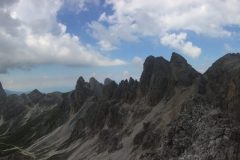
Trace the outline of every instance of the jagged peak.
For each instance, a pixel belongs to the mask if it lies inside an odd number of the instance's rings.
[[[144,65],[151,63],[155,63],[155,61],[160,62],[164,61],[162,62],[168,62],[165,58],[161,56],[157,57],[151,55],[147,57],[144,63]]]
[[[96,77],[92,77],[89,79],[89,83],[93,82],[95,82],[93,83],[98,82],[95,78]]]
[[[175,64],[175,63],[179,64],[177,63],[187,64],[187,61],[184,57],[179,54],[175,52],[173,52],[171,57],[170,62],[171,63]]]
[[[208,69],[204,74],[207,75],[211,73],[213,74],[217,74],[215,73],[217,70],[232,71],[234,69],[239,69],[240,67],[240,53],[228,53],[226,54],[222,57],[220,58],[212,64],[213,65],[209,68]]]
[[[38,90],[39,89],[34,89],[33,91],[28,94],[29,98],[31,99],[33,103],[38,103],[40,99],[45,95]]]
[[[93,77],[92,76],[89,80],[89,84],[90,86],[101,85],[101,83]]]
[[[155,59],[155,56],[152,55],[148,56],[145,60],[145,62],[150,60]]]
[[[154,69],[156,72],[158,69],[158,71],[162,70],[166,70],[167,65],[168,67],[169,62],[170,61],[168,61],[161,56],[159,57],[155,57],[151,55],[152,56],[148,56],[145,61],[144,63],[144,67],[142,75],[146,75],[144,74],[147,72],[147,77],[151,75]],[[144,78],[141,75],[141,78],[140,79]]]
[[[6,94],[5,90],[4,90],[2,85],[0,81],[0,97],[5,97],[6,95]]]
[[[219,58],[215,63],[212,64],[218,63],[220,61],[233,61],[231,62],[235,61],[233,62],[239,61],[240,57],[240,53],[229,53],[225,54],[223,57]]]
[[[30,91],[30,94],[40,94],[38,95],[42,94],[38,89],[34,89],[31,93]]]
[[[98,97],[102,96],[102,92],[103,88],[102,84],[99,82],[93,77],[92,76],[89,80],[89,85],[92,92],[93,90],[93,94],[96,96],[100,96]]]
[[[85,81],[83,77],[81,76],[80,76],[77,81],[77,83],[85,83]]]
[[[129,83],[127,79],[123,80],[122,79],[119,83],[119,87],[126,85],[128,85],[128,83]]]
[[[83,77],[81,76],[80,76],[77,81],[75,89],[79,89],[82,88],[86,86],[86,83]]]
[[[131,76],[129,79],[129,82],[133,82],[134,80]]]
[[[106,78],[104,81],[104,85],[108,85],[112,83],[113,81],[115,84],[115,81],[109,78]]]
[[[0,81],[0,90],[3,90],[2,83]]]

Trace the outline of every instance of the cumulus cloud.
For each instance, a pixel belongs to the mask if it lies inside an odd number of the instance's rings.
[[[15,1],[11,0],[12,1],[1,1],[0,6],[0,22],[1,20],[0,29],[0,72],[5,72],[9,69],[16,68],[28,69],[35,65],[42,64],[58,64],[74,66],[106,66],[121,65],[125,63],[124,61],[117,59],[111,59],[103,55],[95,50],[90,46],[83,43],[81,41],[77,36],[67,33],[65,25],[56,21],[57,13],[61,8],[64,2],[61,0],[50,0],[52,1],[44,0],[40,1],[24,0]]]
[[[201,49],[199,47],[193,46],[192,42],[186,41],[187,37],[187,34],[185,33],[174,34],[176,33],[173,34],[167,34],[161,37],[160,41],[162,45],[169,46],[173,48],[177,49],[186,54],[194,58],[198,57],[201,53]]]
[[[240,0],[180,0],[176,1],[154,0],[107,0],[105,4],[111,5],[113,9],[113,13],[108,14],[104,13],[100,16],[99,21],[91,23],[90,27],[92,28],[94,37],[100,41],[103,40],[117,46],[122,41],[134,41],[138,40],[142,37],[151,36],[156,36],[162,39],[167,35],[173,35],[182,32],[190,31],[201,35],[213,37],[231,36],[232,32],[228,30],[228,26],[240,26],[240,12],[239,8],[240,4]],[[199,49],[189,41],[185,39],[180,48],[178,44],[176,48],[188,55],[192,55],[193,54],[186,53],[187,49],[194,50],[198,55]]]
[[[104,50],[110,51],[116,49],[117,49],[117,45],[122,41],[132,42],[137,40],[137,37],[129,31],[128,26],[126,25],[116,25],[110,26],[107,28],[102,24],[99,22],[94,22],[96,21],[89,23],[89,26],[92,30],[92,34],[94,38],[98,39],[99,41],[98,43],[101,49]],[[102,16],[99,18],[104,19]]]
[[[99,45],[101,50],[106,51],[111,51],[116,49],[118,48],[111,43],[111,42],[103,40],[101,40],[98,42],[98,46]]]
[[[136,66],[142,66],[143,65],[143,61],[142,58],[138,57],[139,56],[135,56],[132,60],[132,63]]]
[[[89,4],[96,5],[97,5],[97,6],[101,4],[101,0],[64,0],[64,9],[69,9],[67,10],[72,11],[78,13],[79,13],[83,11],[87,11],[88,9],[87,5]]]

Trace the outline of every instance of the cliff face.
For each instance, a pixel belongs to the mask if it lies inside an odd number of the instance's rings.
[[[140,79],[140,86],[142,94],[147,97],[149,105],[156,105],[162,98],[168,94],[172,94],[173,91],[174,93],[174,88],[178,86],[181,86],[186,87],[192,85],[196,78],[201,76],[200,75],[200,74],[191,67],[183,57],[176,53],[173,53],[170,62],[169,62],[162,57],[157,57],[149,56],[146,60],[144,64],[144,69]]]
[[[6,94],[2,86],[1,81],[0,84],[0,101],[2,101],[6,98]]]
[[[6,96],[0,84],[1,117],[0,130],[0,159],[20,159],[77,160],[81,159],[98,160],[177,160],[238,160],[240,156],[240,132],[239,123],[240,87],[239,83],[240,77],[240,54],[228,54],[218,60],[209,68],[205,74],[201,74],[192,68],[182,56],[174,52],[169,62],[162,57],[149,56],[144,63],[144,68],[139,82],[131,78],[122,81],[118,84],[107,77],[103,85],[92,77],[88,83],[81,76],[78,80],[74,91],[67,93],[58,93],[44,94],[36,90],[28,94]]]

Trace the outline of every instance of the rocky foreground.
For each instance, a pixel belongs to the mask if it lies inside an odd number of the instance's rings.
[[[218,60],[202,75],[191,67],[184,58],[173,52],[170,62],[161,57],[150,56],[146,59],[140,81],[132,79],[122,81],[118,84],[109,78],[102,84],[92,77],[87,83],[82,77],[78,79],[75,90],[68,93],[54,93],[44,94],[36,90],[28,94],[6,96],[0,83],[0,160],[121,160],[240,160],[240,54],[228,54]]]

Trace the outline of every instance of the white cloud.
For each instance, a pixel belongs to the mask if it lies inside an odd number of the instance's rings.
[[[76,12],[77,14],[83,11],[87,11],[88,9],[88,4],[99,6],[101,4],[101,0],[63,0],[64,2],[64,9],[66,9],[73,12]]]
[[[137,39],[137,37],[130,32],[126,27],[129,27],[126,25],[121,25],[111,26],[108,28],[107,28],[102,24],[98,22],[92,22],[89,26],[92,30],[93,31],[92,33],[93,37],[99,40],[98,44],[102,50],[112,50],[117,49],[116,45],[118,45],[122,40],[130,42],[136,41]],[[104,19],[103,17],[102,19]]]
[[[199,47],[193,46],[191,42],[187,41],[186,42],[187,36],[187,34],[185,33],[174,34],[176,33],[172,34],[167,34],[161,37],[160,41],[162,45],[169,46],[173,48],[177,49],[186,54],[194,58],[198,57],[201,53],[201,49]]]
[[[122,41],[135,41],[142,37],[151,36],[156,36],[161,38],[167,34],[171,34],[189,31],[206,36],[214,37],[231,36],[233,33],[226,27],[235,25],[240,26],[240,11],[238,6],[240,6],[240,0],[179,0],[175,1],[157,0],[107,0],[106,4],[112,6],[114,12],[109,14],[103,13],[100,17],[98,22],[93,22],[90,27],[92,28],[94,37],[99,40],[107,41],[117,46]],[[187,49],[194,50],[193,44],[188,40],[181,51],[185,53]]]
[[[143,61],[142,58],[138,57],[139,56],[135,56],[132,60],[132,63],[136,66],[142,66],[143,65]]]
[[[0,72],[5,72],[9,69],[16,68],[28,69],[35,65],[42,64],[56,64],[82,66],[106,66],[121,65],[125,63],[124,61],[117,59],[111,59],[102,55],[90,46],[82,43],[77,36],[70,34],[66,32],[66,26],[58,22],[56,18],[58,12],[63,4],[63,1],[59,0],[50,0],[52,1],[44,0],[40,1],[24,0],[17,1],[13,1],[4,3],[0,3],[0,22],[1,20],[0,29]]]
[[[99,45],[101,50],[106,51],[111,51],[116,49],[118,48],[111,43],[111,42],[103,40],[101,40],[98,42],[98,46]]]

